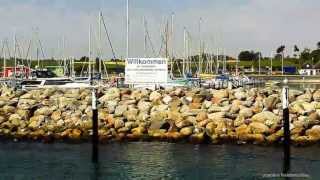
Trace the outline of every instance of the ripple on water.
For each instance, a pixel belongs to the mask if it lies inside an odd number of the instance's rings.
[[[1,143],[0,144],[0,156],[1,160],[0,167],[0,179],[112,179],[203,179],[234,178],[241,179],[246,178],[260,177],[266,173],[280,173],[282,170],[282,147],[265,147],[249,145],[240,146],[232,145],[203,145],[181,144],[158,142],[113,143],[100,146],[99,163],[95,164],[91,163],[91,145],[86,143],[82,144],[65,144],[61,143],[51,144],[29,143]],[[292,170],[296,173],[306,173],[313,177],[320,177],[318,170],[320,166],[319,146],[303,148],[292,148]]]

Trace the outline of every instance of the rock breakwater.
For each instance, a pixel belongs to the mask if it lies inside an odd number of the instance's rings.
[[[219,90],[195,88],[190,89],[178,88],[154,91],[149,90],[109,88],[111,89],[98,89],[99,111],[99,137],[101,142],[128,140],[136,141],[141,140],[184,141],[199,143],[205,142],[214,143],[224,143],[228,142],[239,143],[270,144],[281,143],[283,137],[281,99],[281,90],[269,88],[259,89],[255,88],[249,89]],[[9,138],[47,141],[58,140],[88,140],[92,133],[92,127],[91,94],[89,89],[46,89],[23,91],[2,87],[0,99],[0,136]],[[299,145],[314,144],[320,142],[320,90],[307,89],[303,91],[290,90],[290,126],[292,143]]]

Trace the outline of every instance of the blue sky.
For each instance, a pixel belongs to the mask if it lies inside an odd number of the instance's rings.
[[[195,54],[198,50],[198,21],[201,16],[203,20],[202,29],[202,36],[206,45],[206,51],[209,52],[216,48],[225,48],[229,54],[236,55],[240,50],[247,49],[260,50],[267,56],[281,44],[285,44],[288,48],[287,53],[291,53],[293,44],[298,44],[301,48],[305,47],[314,48],[317,41],[320,41],[320,25],[319,21],[320,13],[320,1],[315,0],[190,0],[130,0],[131,34],[131,56],[143,56],[143,30],[142,19],[144,15],[148,23],[148,27],[155,49],[160,49],[160,32],[163,28],[164,21],[173,12],[175,13],[174,24],[174,41],[173,45],[177,56],[183,56],[183,27],[186,27],[192,36],[192,48]],[[97,13],[102,10],[109,28],[112,41],[118,57],[125,56],[125,34],[126,30],[125,13],[125,0],[5,0],[0,0],[0,40],[8,38],[12,45],[13,32],[16,31],[18,40],[21,46],[26,46],[27,42],[32,36],[32,29],[38,26],[40,38],[43,42],[45,51],[47,56],[61,56],[62,52],[58,48],[64,35],[66,40],[66,56],[78,56],[86,55],[88,50],[88,27],[91,22],[96,33]],[[111,57],[111,50],[104,41],[104,57]],[[96,40],[93,46],[97,46]]]

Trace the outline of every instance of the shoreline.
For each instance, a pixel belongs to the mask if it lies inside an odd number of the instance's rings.
[[[281,93],[279,88],[266,87],[249,89],[240,88],[231,90],[225,89],[218,90],[195,88],[176,88],[156,91],[148,90],[111,88],[98,90],[99,106],[99,138],[101,143],[135,141],[153,141],[219,144],[245,144],[276,145],[282,143],[283,133],[282,126]],[[65,141],[85,141],[90,142],[92,129],[91,93],[89,89],[51,89],[24,91],[16,91],[2,86],[0,100],[0,139],[5,138],[20,141],[38,141],[46,143]],[[306,146],[320,143],[320,90],[306,89],[303,91],[289,90],[290,99],[291,137],[292,144],[298,146]]]

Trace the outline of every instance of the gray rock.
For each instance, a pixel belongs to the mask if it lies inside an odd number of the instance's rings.
[[[120,97],[120,90],[117,88],[111,88],[109,89],[108,89],[104,96],[103,95],[100,99],[99,97],[99,102],[102,103],[112,100],[119,99]]]
[[[123,120],[119,118],[116,118],[114,124],[114,128],[117,129],[121,128],[125,126],[125,124]]]
[[[251,118],[253,122],[257,122],[264,123],[266,125],[270,127],[271,126],[278,124],[280,122],[280,118],[273,113],[269,111],[264,111],[255,115]]]
[[[235,92],[234,96],[239,100],[245,100],[247,97],[246,93],[242,91],[239,91]]]
[[[125,111],[127,111],[128,107],[127,105],[120,105],[115,108],[115,112],[114,113],[115,117],[119,117],[122,116]]]
[[[164,104],[168,105],[172,100],[171,96],[167,95],[165,95],[162,100],[164,103]]]
[[[149,99],[149,100],[153,102],[158,100],[161,99],[161,95],[162,96],[159,92],[155,91],[154,91],[150,94]]]
[[[264,107],[268,109],[270,111],[272,111],[275,107],[276,109],[276,104],[281,101],[280,100],[278,97],[278,95],[270,95],[270,96],[264,99],[263,101]]]
[[[245,118],[249,118],[253,116],[253,112],[251,108],[244,108],[240,110],[239,115],[240,116],[244,117]]]
[[[148,113],[150,110],[152,106],[152,104],[150,102],[142,101],[143,100],[139,101],[138,105],[138,109],[142,112]]]

